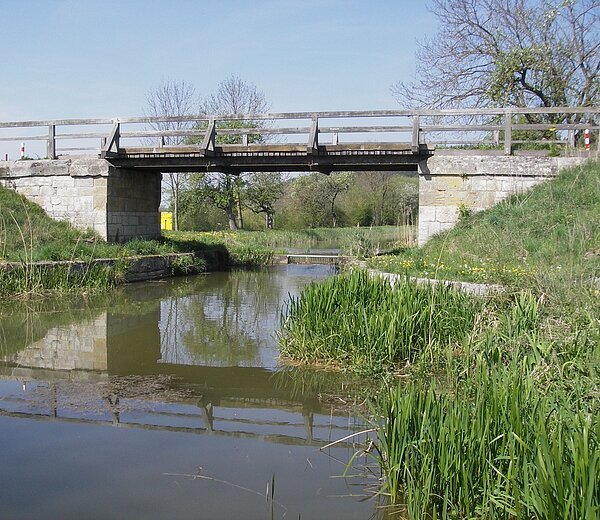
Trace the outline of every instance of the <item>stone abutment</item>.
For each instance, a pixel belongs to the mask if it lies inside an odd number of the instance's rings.
[[[419,210],[418,245],[424,245],[433,235],[452,228],[458,221],[461,209],[472,212],[478,212],[489,208],[513,194],[525,191],[534,186],[557,175],[562,168],[573,166],[583,163],[588,158],[582,157],[550,157],[471,155],[446,155],[437,154],[419,163]]]
[[[90,157],[74,157],[69,159],[47,160],[27,160],[11,162],[0,162],[0,185],[13,189],[39,205],[54,219],[67,221],[81,229],[92,229],[109,242],[121,242],[135,238],[151,239],[160,236],[160,173],[113,167],[106,160]]]

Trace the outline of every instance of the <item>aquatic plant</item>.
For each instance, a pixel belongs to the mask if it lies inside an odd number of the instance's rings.
[[[440,391],[434,382],[415,381],[390,389],[382,402],[377,444],[377,455],[384,478],[383,492],[389,495],[391,503],[402,505],[409,518],[497,518],[596,519],[600,513],[600,417],[557,406],[537,389],[532,379],[516,363],[509,367],[489,368],[482,363],[475,375],[458,383],[455,388]]]
[[[370,277],[366,272],[356,271],[308,285],[299,297],[291,299],[283,312],[280,341],[282,355],[305,362],[327,363],[364,373],[379,373],[391,370],[407,362],[412,363],[420,356],[433,354],[433,349],[457,344],[472,331],[479,304],[475,299],[444,286],[419,285],[406,279],[392,287],[387,280]]]

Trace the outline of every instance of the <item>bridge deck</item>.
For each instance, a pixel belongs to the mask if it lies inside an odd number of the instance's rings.
[[[116,152],[106,153],[105,157],[113,166],[157,170],[164,172],[215,171],[236,174],[253,171],[316,171],[324,173],[351,170],[365,171],[374,170],[399,170],[410,171],[415,170],[418,162],[431,155],[433,151],[422,145],[418,152],[414,152],[410,143],[347,143],[343,144],[319,145],[317,149],[309,151],[306,145],[271,144],[267,145],[226,145],[216,146],[210,153],[196,146],[184,146],[157,148],[121,148]]]

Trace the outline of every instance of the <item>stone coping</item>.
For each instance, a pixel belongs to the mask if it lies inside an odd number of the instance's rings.
[[[39,269],[51,269],[55,267],[64,266],[70,267],[73,272],[80,272],[86,269],[90,266],[101,265],[99,266],[113,267],[119,262],[123,261],[128,263],[124,279],[125,283],[165,278],[173,276],[172,267],[173,262],[179,258],[188,257],[193,259],[196,255],[193,253],[171,253],[163,255],[140,255],[118,258],[107,258],[93,259],[89,261],[81,260],[41,261],[26,264],[19,262],[0,262],[0,268],[7,268],[10,270],[21,267],[24,265]]]
[[[487,284],[461,281],[443,280],[415,277],[408,278],[415,281],[419,284],[428,284],[433,285],[440,284],[477,296],[487,296],[500,293],[504,291],[504,287],[497,284]],[[406,275],[392,273],[388,273],[372,269],[366,269],[371,276],[377,276],[388,280],[392,286],[400,280],[404,279]]]

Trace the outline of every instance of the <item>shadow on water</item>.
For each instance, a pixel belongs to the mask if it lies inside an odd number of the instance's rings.
[[[297,294],[307,282],[333,274],[327,266],[286,266],[270,270],[221,273],[129,286],[102,297],[39,301],[0,309],[0,425],[20,446],[9,454],[5,468],[12,478],[0,478],[0,486],[10,496],[0,498],[14,517],[95,516],[121,515],[145,498],[145,517],[218,518],[268,518],[256,498],[256,485],[277,475],[279,517],[290,514],[312,517],[370,518],[376,512],[375,503],[365,501],[363,467],[354,479],[331,479],[343,473],[345,465],[366,435],[352,437],[322,453],[317,448],[365,428],[347,399],[349,383],[342,376],[278,365],[276,337],[280,310],[289,294]],[[48,493],[62,493],[52,482],[69,481],[84,496],[73,505],[50,503]],[[105,455],[89,467],[72,461],[90,457],[90,446],[100,441]],[[114,478],[90,488],[98,473],[132,476],[116,490]],[[97,502],[105,492],[119,499],[98,509]],[[166,484],[174,504],[160,498]],[[39,453],[40,438],[54,447]],[[200,503],[207,516],[190,513]],[[25,483],[34,472],[39,488]],[[246,504],[232,505],[231,496]]]

